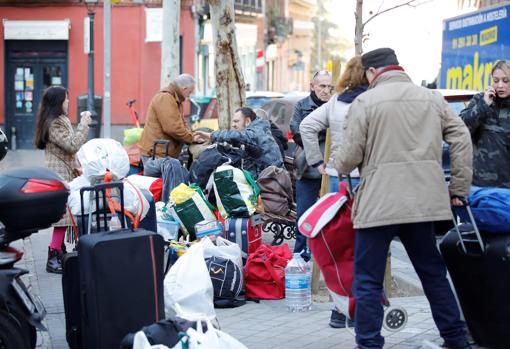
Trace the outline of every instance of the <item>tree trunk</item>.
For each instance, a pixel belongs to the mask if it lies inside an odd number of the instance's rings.
[[[363,20],[363,16],[362,12],[363,8],[363,0],[357,0],[356,2],[355,23],[355,37],[354,41],[355,47],[355,54],[360,56],[363,52],[362,44],[363,40],[363,26],[364,28]]]
[[[180,28],[180,0],[163,0],[162,40],[161,45],[161,74],[160,83],[161,87],[165,87],[180,74],[180,70],[179,54],[180,50],[179,44]]]
[[[213,33],[215,48],[216,91],[218,107],[218,120],[220,129],[228,129],[230,125],[230,120],[236,109],[245,105],[245,84],[238,53],[235,32],[235,23],[234,0],[206,0],[210,7],[211,21],[213,29]]]

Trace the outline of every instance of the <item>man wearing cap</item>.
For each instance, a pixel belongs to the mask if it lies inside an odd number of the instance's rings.
[[[352,215],[356,236],[354,264],[355,272],[353,290],[356,301],[355,325],[358,348],[383,348],[384,340],[380,333],[383,317],[381,298],[387,253],[392,239],[397,236],[403,244],[422,283],[425,294],[430,304],[434,320],[444,341],[443,347],[454,349],[470,348],[466,338],[464,323],[460,319],[460,313],[446,277],[446,269],[438,250],[433,228],[433,221],[451,219],[452,215],[450,205],[462,205],[460,198],[467,197],[472,175],[472,148],[469,132],[461,120],[454,113],[439,93],[414,85],[409,77],[400,66],[394,51],[386,47],[363,54],[362,61],[370,85],[368,91],[358,97],[352,104],[347,116],[342,144],[335,155],[336,167],[339,173],[348,174],[356,167],[360,169],[361,179],[352,209]],[[449,187],[445,182],[441,165],[442,140],[449,144],[452,163],[452,175]]]

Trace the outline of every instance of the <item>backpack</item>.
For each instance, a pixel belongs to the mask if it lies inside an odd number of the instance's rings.
[[[228,162],[229,158],[221,152],[219,151],[217,146],[210,146],[205,149],[192,164],[190,168],[190,183],[196,183],[200,188],[205,189],[209,178],[215,169],[224,163]]]
[[[257,183],[260,189],[260,193],[264,207],[265,212],[266,212],[282,216],[287,216],[287,215],[291,209],[293,202],[293,193],[291,177],[285,169],[271,165],[263,170],[260,174],[257,180]]]
[[[474,218],[479,229],[484,232],[491,233],[510,233],[510,188],[480,187],[472,186],[470,191],[469,200]],[[463,218],[467,218],[463,209],[459,214]]]
[[[355,301],[352,291],[352,286],[354,275],[354,252],[355,232],[351,218],[351,208],[354,200],[348,196],[346,183],[341,182],[340,191],[324,195],[299,218],[298,228],[301,233],[308,238],[308,244],[316,262],[324,277],[325,283],[332,297],[336,307],[344,314],[349,314],[350,319],[354,319],[355,307]]]
[[[231,260],[221,257],[214,256],[205,259],[206,265],[210,275],[213,286],[214,294],[214,301],[215,307],[226,308],[236,307],[244,304],[245,302],[236,299],[239,295],[243,288],[244,283],[243,276],[243,272],[239,266]]]

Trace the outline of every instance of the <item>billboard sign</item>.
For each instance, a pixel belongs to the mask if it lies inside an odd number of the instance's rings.
[[[497,61],[503,59],[510,59],[510,3],[489,8],[443,21],[443,37],[442,60],[439,85],[440,88],[452,89],[483,90],[490,84],[490,77],[493,64]]]

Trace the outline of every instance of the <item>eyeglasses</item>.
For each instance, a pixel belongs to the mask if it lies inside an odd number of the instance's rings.
[[[321,90],[327,89],[332,90],[334,89],[334,86],[330,85],[327,85],[321,84],[317,86],[316,84],[316,86]]]
[[[314,74],[312,78],[312,80],[316,78],[318,76],[331,76],[331,73],[328,71],[324,70],[320,70],[315,73]]]

